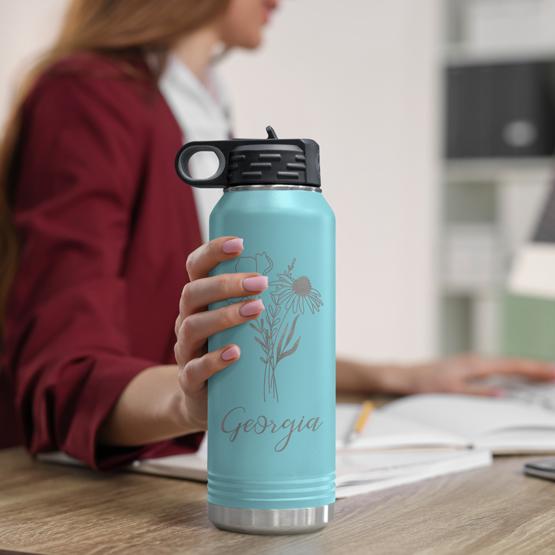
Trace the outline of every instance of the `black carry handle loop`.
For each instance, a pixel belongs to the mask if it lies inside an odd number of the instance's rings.
[[[226,171],[229,152],[228,141],[215,141],[213,142],[190,142],[183,146],[179,151],[176,157],[176,170],[180,178],[192,186],[204,188],[219,188],[227,186],[227,178]],[[216,154],[219,164],[215,173],[206,178],[193,178],[189,172],[189,163],[192,156],[199,152],[212,152]]]
[[[224,188],[239,185],[274,184],[287,184],[306,185],[320,187],[319,147],[317,143],[309,139],[279,139],[271,126],[266,126],[267,139],[236,139],[212,141],[198,141],[187,143],[178,151],[175,161],[175,165],[178,176],[189,185],[202,188]],[[218,168],[214,174],[206,178],[196,179],[191,176],[189,168],[190,159],[198,152],[213,152],[218,158]]]
[[[187,143],[178,151],[175,162],[176,170],[180,178],[190,185],[203,188],[218,188],[228,186],[227,173],[227,166],[231,150],[235,147],[246,144],[262,144],[270,142],[280,142],[274,130],[271,126],[267,126],[266,131],[268,136],[267,139],[246,139],[214,141],[198,141]],[[214,152],[218,158],[219,166],[215,173],[207,178],[197,179],[193,178],[189,172],[189,162],[193,155],[199,152]]]

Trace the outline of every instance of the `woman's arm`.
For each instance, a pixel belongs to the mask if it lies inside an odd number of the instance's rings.
[[[60,449],[94,467],[106,468],[133,458],[138,452],[96,449],[97,431],[130,381],[146,368],[156,365],[157,361],[131,354],[126,326],[127,285],[123,273],[133,210],[150,124],[140,96],[128,81],[110,77],[107,71],[101,79],[83,69],[79,72],[52,72],[41,78],[23,106],[21,135],[14,167],[14,186],[13,220],[21,240],[17,274],[10,294],[3,357],[13,384],[17,410],[24,428],[26,443],[32,453]]]
[[[257,274],[235,273],[209,277],[210,271],[221,262],[237,257],[243,250],[243,240],[235,237],[221,237],[202,245],[188,256],[186,266],[190,281],[183,288],[179,305],[179,314],[175,323],[176,344],[174,349],[177,365],[156,366],[145,369],[130,382],[119,397],[112,411],[102,424],[98,437],[99,443],[122,446],[136,446],[207,429],[207,380],[210,376],[227,367],[241,357],[238,345],[229,344],[213,352],[207,352],[207,338],[214,334],[257,318],[265,308],[260,299],[234,303],[208,312],[207,306],[221,300],[259,294],[268,287],[268,277]]]
[[[379,393],[385,393],[394,391],[399,386],[395,382],[401,378],[402,370],[401,366],[369,364],[347,358],[337,357],[336,385],[338,392],[351,393],[364,393],[368,392]]]
[[[184,396],[179,386],[177,365],[161,365],[145,369],[132,379],[119,398],[110,414],[101,426],[97,438],[99,443],[109,445],[136,446],[172,438],[201,430],[202,428],[187,420],[184,408]]]

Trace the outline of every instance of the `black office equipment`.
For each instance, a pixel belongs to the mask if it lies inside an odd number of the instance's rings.
[[[555,481],[555,459],[549,459],[545,460],[527,463],[524,466],[524,473],[530,476],[542,478]]]
[[[450,159],[479,158],[534,157],[551,156],[555,149],[555,62],[547,61],[513,62],[486,64],[451,65],[446,70],[446,156]]]

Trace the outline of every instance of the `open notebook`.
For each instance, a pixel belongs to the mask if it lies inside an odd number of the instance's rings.
[[[451,449],[439,450],[427,450],[417,449],[412,450],[378,451],[352,450],[337,453],[336,464],[336,495],[338,499],[416,482],[430,478],[461,471],[474,469],[491,464],[491,453],[486,450]],[[206,435],[198,451],[193,454],[172,456],[135,462],[129,470],[136,472],[168,477],[203,481],[207,481]]]
[[[491,454],[526,454],[555,452],[555,412],[516,401],[455,395],[430,394],[409,396],[392,402],[374,411],[363,433],[353,442],[346,445],[345,439],[349,436],[360,409],[359,404],[338,404],[336,424],[337,470],[336,484],[338,498],[369,492],[418,481],[440,475],[485,466],[491,462]],[[182,455],[138,462],[132,466],[135,471],[206,481],[206,442],[199,451],[193,455]]]
[[[348,446],[349,450],[365,449],[426,448],[459,448],[472,447],[490,450],[495,454],[522,454],[555,452],[555,412],[512,400],[473,397],[461,395],[428,394],[409,396],[392,402],[374,411],[362,435]],[[337,422],[337,448],[342,450],[358,410],[358,405],[338,405]]]
[[[352,404],[338,404],[337,409],[337,449],[336,494],[340,498],[406,484],[442,475],[485,466],[491,463],[491,455],[489,449],[468,449],[470,441],[453,429],[447,430],[432,426],[438,414],[433,397],[422,396],[394,402],[388,406],[374,411],[364,433],[356,442],[346,447],[341,439],[346,437],[352,428],[360,406]],[[198,451],[193,454],[180,455],[137,461],[129,467],[129,471],[183,479],[207,481],[207,446],[206,435]],[[67,456],[57,453],[40,455],[39,459],[51,462],[76,463]],[[450,401],[457,402],[457,397],[445,397],[446,405],[441,407],[441,411],[451,411]],[[412,402],[416,403],[416,411],[408,411]],[[418,424],[416,414],[420,415],[422,422]],[[442,423],[447,420],[441,416]]]

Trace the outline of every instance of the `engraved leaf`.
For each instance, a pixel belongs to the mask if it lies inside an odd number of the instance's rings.
[[[272,270],[273,266],[273,262],[266,252],[263,253],[266,259],[266,263],[267,265],[265,269],[263,270],[263,274],[267,274],[266,275]]]
[[[294,334],[297,321],[299,317],[299,315],[297,315],[294,319],[292,324],[291,329],[289,333],[285,342],[284,348],[287,348]]]
[[[267,352],[268,348],[266,344],[257,337],[254,337],[255,341],[261,345],[264,352]]]
[[[301,337],[298,337],[293,346],[289,350],[285,351],[278,357],[278,361],[283,359],[284,358],[293,354],[297,349],[300,342]]]
[[[287,332],[289,326],[290,325],[286,324],[283,332],[279,340],[277,347],[277,352],[276,350],[277,356],[277,360],[281,359],[280,358],[280,355],[282,350],[282,346],[285,335]]]

